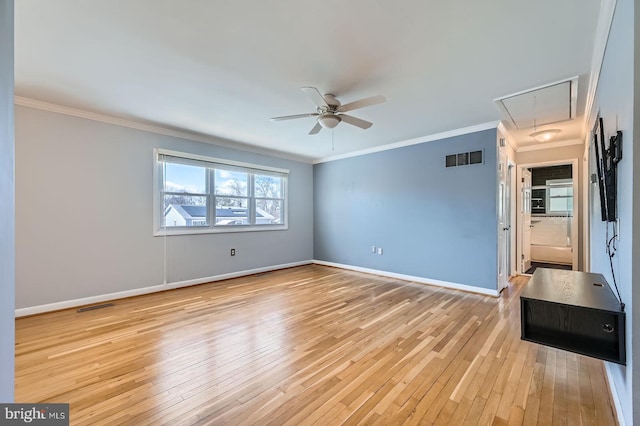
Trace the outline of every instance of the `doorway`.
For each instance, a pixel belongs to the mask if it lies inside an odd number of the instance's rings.
[[[577,204],[575,200],[577,196],[577,162],[573,161],[568,163],[536,165],[524,165],[520,167],[520,181],[521,187],[519,225],[519,273],[532,274],[539,267],[558,269],[577,270],[578,249],[577,234]]]

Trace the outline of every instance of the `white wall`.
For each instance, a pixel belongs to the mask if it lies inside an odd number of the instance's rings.
[[[640,328],[640,305],[639,301],[640,287],[640,153],[635,151],[634,140],[638,127],[634,125],[634,110],[638,110],[638,100],[639,68],[633,62],[638,60],[638,46],[634,46],[634,16],[634,0],[618,0],[602,66],[598,84],[591,123],[595,123],[595,113],[599,111],[604,121],[604,134],[606,140],[618,130],[623,131],[623,158],[618,167],[618,214],[620,222],[618,249],[613,259],[613,268],[623,301],[626,305],[626,346],[627,366],[607,363],[607,369],[610,374],[614,396],[620,403],[626,425],[640,424],[640,370],[634,363],[639,362],[640,346],[634,336]],[[607,226],[601,219],[598,193],[594,189],[589,208],[591,220],[590,233],[590,271],[603,274],[613,288],[613,277],[606,252]],[[591,173],[595,173],[595,161],[592,156],[589,163]],[[609,232],[613,231],[610,224]]]
[[[313,223],[312,168],[309,164],[172,137],[26,107],[20,105],[16,110],[16,308],[25,308],[161,285],[163,281],[164,238],[153,236],[153,148],[162,148],[275,167],[289,169],[289,230],[175,236],[167,237],[167,283],[174,283],[311,260],[313,256]],[[236,257],[230,257],[230,248],[236,248]]]
[[[15,336],[14,313],[15,278],[14,211],[14,122],[13,114],[14,58],[13,52],[14,28],[13,22],[14,12],[14,0],[0,0],[0,206],[0,274],[0,403],[13,402],[14,394],[14,340]]]

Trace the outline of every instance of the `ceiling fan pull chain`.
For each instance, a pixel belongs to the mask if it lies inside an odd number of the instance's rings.
[[[334,148],[334,137],[335,129],[331,129],[332,133],[332,151],[336,150]]]

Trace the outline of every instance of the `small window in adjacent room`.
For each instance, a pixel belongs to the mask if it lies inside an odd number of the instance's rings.
[[[573,179],[555,179],[546,181],[547,188],[546,193],[546,213],[551,214],[560,214],[570,216],[573,214]]]
[[[155,235],[240,231],[249,231],[271,229],[286,229],[287,225],[286,219],[288,170],[273,168],[157,149],[154,154],[156,160],[155,179],[157,183],[155,192],[156,206],[154,210]]]

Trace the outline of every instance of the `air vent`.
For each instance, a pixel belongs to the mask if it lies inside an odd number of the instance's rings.
[[[102,304],[84,307],[77,309],[77,312],[80,313],[103,308],[114,306],[114,304],[112,303],[106,303]]]
[[[479,164],[483,163],[483,151],[475,151],[455,154],[447,155],[445,158],[445,167],[451,167],[462,166],[472,164]]]

